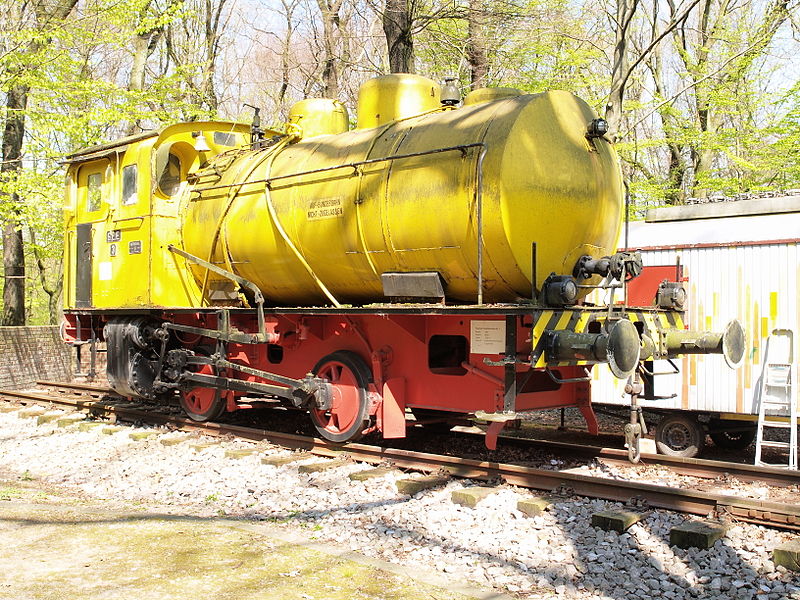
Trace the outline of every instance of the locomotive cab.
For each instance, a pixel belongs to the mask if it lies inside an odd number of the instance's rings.
[[[68,165],[65,204],[65,309],[193,306],[199,302],[196,284],[184,275],[174,259],[157,251],[178,239],[179,198],[194,173],[204,164],[222,153],[234,151],[249,141],[250,128],[240,124],[216,122],[195,122],[175,125],[156,131],[125,138],[117,142],[88,148],[67,158]]]

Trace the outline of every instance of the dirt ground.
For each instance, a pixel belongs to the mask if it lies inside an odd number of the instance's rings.
[[[138,600],[186,599],[349,600],[408,600],[422,598],[433,600],[501,599],[506,596],[451,586],[445,582],[410,576],[401,568],[348,553],[337,552],[314,543],[311,535],[299,537],[268,523],[161,514],[143,506],[123,507],[111,502],[80,498],[58,489],[47,488],[34,481],[0,479],[0,599],[29,600],[134,598]]]

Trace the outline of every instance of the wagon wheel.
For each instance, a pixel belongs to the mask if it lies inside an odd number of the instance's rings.
[[[656,445],[660,453],[670,456],[693,458],[699,455],[703,447],[705,432],[697,420],[689,416],[669,414],[662,417],[657,426],[655,434]]]
[[[335,442],[347,442],[360,438],[369,421],[369,407],[368,386],[371,380],[370,370],[360,356],[353,352],[341,350],[330,354],[322,358],[313,369],[314,374],[328,381],[332,388],[332,404],[329,410],[310,409],[311,420],[322,438]]]
[[[180,392],[179,401],[181,407],[190,419],[200,422],[210,421],[216,419],[225,411],[226,403],[219,389],[200,387],[196,387]],[[197,367],[194,372],[206,375],[216,375],[213,365],[204,364]],[[200,348],[196,353],[207,357],[208,351]]]

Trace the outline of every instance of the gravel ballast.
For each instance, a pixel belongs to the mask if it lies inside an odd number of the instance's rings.
[[[533,495],[529,491],[505,486],[470,509],[451,502],[452,491],[477,482],[459,480],[410,496],[398,493],[394,482],[409,475],[395,471],[361,481],[350,480],[349,474],[372,467],[355,462],[313,473],[299,473],[298,465],[321,462],[318,456],[276,466],[260,462],[262,457],[288,455],[286,450],[258,444],[259,452],[238,458],[226,457],[226,450],[255,447],[233,439],[194,450],[199,438],[187,435],[185,442],[165,446],[159,439],[183,435],[165,431],[137,442],[130,437],[133,427],[105,435],[98,430],[80,431],[77,426],[57,427],[55,420],[38,425],[35,419],[20,418],[13,412],[0,414],[0,462],[4,477],[33,478],[96,498],[112,499],[123,504],[146,503],[175,514],[222,515],[272,521],[290,529],[302,529],[319,540],[409,567],[432,568],[459,582],[466,581],[530,599],[558,598],[692,598],[777,600],[800,599],[800,575],[772,565],[771,549],[792,538],[791,534],[737,522],[709,550],[681,549],[669,545],[670,529],[688,517],[653,509],[623,534],[602,531],[591,526],[592,513],[623,508],[619,503],[568,497],[554,499],[549,510],[530,518],[517,510],[517,501]]]

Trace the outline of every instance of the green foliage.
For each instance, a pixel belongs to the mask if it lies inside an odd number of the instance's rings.
[[[599,19],[599,11],[564,0],[520,0],[504,1],[494,0],[484,4],[489,72],[487,86],[516,87],[530,94],[555,89],[564,89],[577,93],[591,104],[599,105],[605,92],[606,74],[600,66],[603,59],[602,52],[592,39],[593,20]],[[469,67],[464,58],[467,35],[466,6],[461,3],[455,13],[456,17],[437,20],[418,36],[416,51],[422,67],[421,72],[436,79],[451,74],[457,74],[464,89],[469,88]]]
[[[132,39],[139,34],[165,27],[189,15],[184,2],[169,2],[162,6],[152,0],[92,0],[80,5],[66,21],[43,26],[32,17],[30,6],[20,0],[12,0],[4,18],[16,21],[3,28],[0,38],[0,94],[16,86],[28,89],[22,169],[5,173],[0,180],[0,220],[22,226],[26,243],[26,264],[29,320],[33,325],[50,321],[46,294],[40,285],[40,273],[34,256],[41,260],[51,284],[57,283],[63,247],[61,207],[64,193],[64,170],[58,163],[65,156],[79,149],[119,137],[133,122],[149,128],[176,121],[206,118],[211,114],[197,105],[193,90],[187,86],[188,76],[198,66],[190,62],[169,69],[148,72],[147,85],[141,90],[129,90],[127,81]],[[8,118],[8,110],[2,109],[0,120]]]

